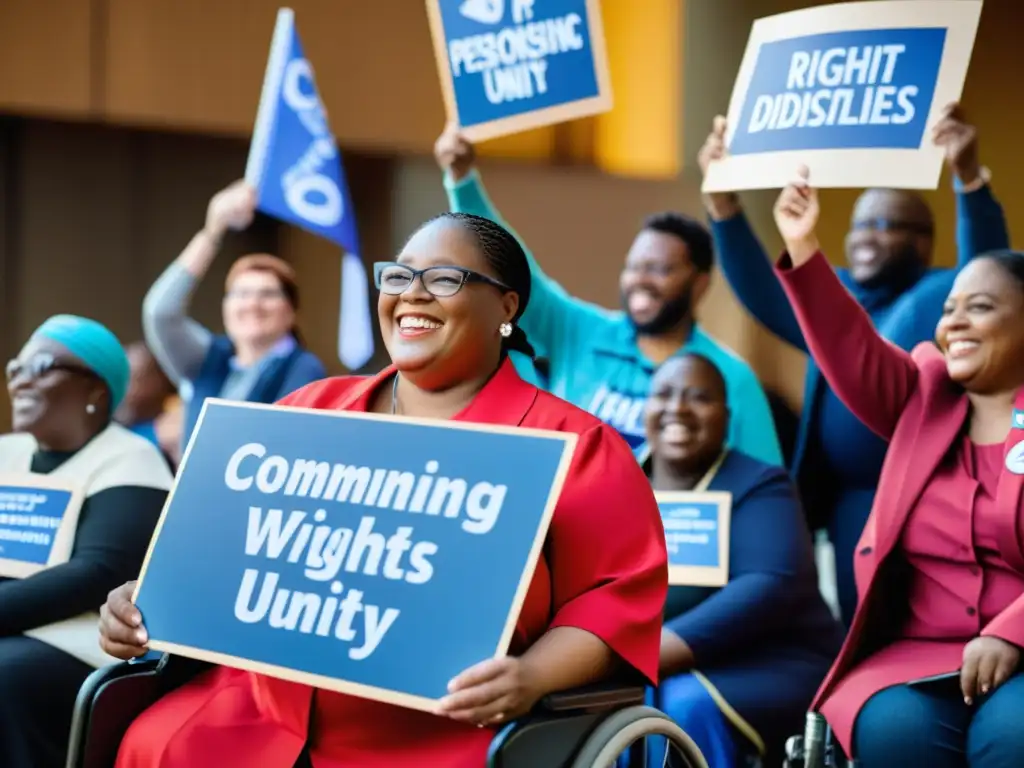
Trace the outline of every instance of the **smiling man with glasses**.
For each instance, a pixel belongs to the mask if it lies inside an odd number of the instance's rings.
[[[548,364],[545,387],[554,394],[586,410],[617,430],[641,462],[650,454],[644,428],[644,414],[652,376],[663,362],[690,351],[711,359],[724,376],[734,410],[728,437],[729,445],[769,464],[782,465],[783,459],[769,402],[754,372],[738,355],[703,331],[693,312],[708,287],[714,262],[711,237],[702,223],[677,213],[661,213],[648,217],[632,243],[619,277],[622,311],[612,311],[577,298],[546,274],[527,249],[533,283],[533,301],[520,322]],[[479,215],[507,226],[487,195],[474,164],[474,148],[452,125],[447,128],[435,147],[436,158],[443,171],[451,210]]]

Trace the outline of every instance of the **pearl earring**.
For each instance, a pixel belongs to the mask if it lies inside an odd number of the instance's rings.
[[[503,322],[499,327],[499,332],[502,337],[506,338],[510,337],[513,330],[512,324],[508,322]]]
[[[96,411],[96,407],[94,404],[91,403],[87,404],[86,409],[85,409],[88,414],[94,414]]]

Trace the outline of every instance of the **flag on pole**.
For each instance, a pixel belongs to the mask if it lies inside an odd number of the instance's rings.
[[[259,211],[326,238],[343,248],[338,347],[339,360],[350,370],[361,368],[373,356],[374,344],[366,270],[362,264],[353,207],[339,152],[317,89],[312,68],[304,54],[291,9],[281,8],[278,13],[245,174],[246,181],[257,190]]]

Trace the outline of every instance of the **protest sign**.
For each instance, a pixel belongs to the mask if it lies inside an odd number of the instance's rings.
[[[574,434],[239,403],[207,399],[147,555],[135,596],[154,649],[237,667],[323,688],[425,710],[445,694],[448,681],[464,669],[507,650],[576,443]]]
[[[341,300],[338,343],[339,359],[350,369],[359,369],[373,356],[374,344],[366,270],[361,260],[355,214],[339,152],[317,89],[311,64],[304,54],[291,9],[283,8],[278,13],[245,174],[246,181],[257,190],[259,211],[333,241],[344,249],[341,282]]]
[[[730,102],[726,137],[727,157],[710,165],[702,189],[706,192],[782,187],[794,180],[799,165],[809,166],[811,184],[817,187],[850,187],[937,188],[942,171],[943,150],[932,143],[931,130],[945,106],[960,98],[977,31],[982,3],[974,0],[877,0],[816,7],[760,19],[754,23]]]
[[[427,0],[427,8],[448,119],[458,124],[469,141],[480,141],[537,127],[597,114],[612,109],[612,97],[599,0]]]
[[[657,492],[655,496],[658,502],[666,537],[669,565],[669,584],[676,586],[723,586],[728,582],[729,562],[729,544],[732,494],[725,492],[692,492]]]
[[[53,566],[68,562],[73,547],[83,495],[82,491],[75,485],[43,474],[27,473],[0,473],[0,576],[15,578],[27,577]]]

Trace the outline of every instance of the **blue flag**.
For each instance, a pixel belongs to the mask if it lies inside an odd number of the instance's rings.
[[[291,9],[283,8],[278,13],[245,175],[247,182],[257,190],[259,211],[326,238],[343,248],[338,350],[341,361],[348,369],[360,369],[373,356],[374,346],[366,272],[362,263],[353,207],[337,146],[315,83],[312,67],[303,52]]]

